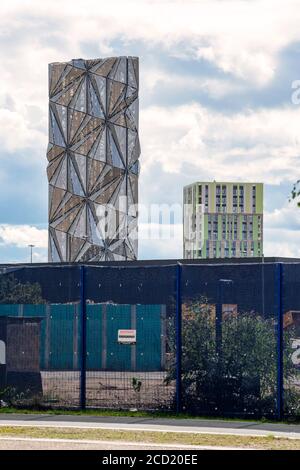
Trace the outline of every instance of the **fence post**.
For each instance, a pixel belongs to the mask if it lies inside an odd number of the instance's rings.
[[[223,312],[223,304],[229,303],[228,300],[228,291],[229,287],[233,285],[233,279],[218,279],[218,290],[216,308],[215,328],[216,336],[216,352],[218,356],[220,367],[222,363],[222,334]]]
[[[276,264],[277,272],[276,281],[278,293],[278,300],[277,323],[277,417],[279,421],[283,419],[283,375],[284,374],[283,367],[283,346],[284,348],[283,339],[283,315],[282,288],[282,266],[281,262]]]
[[[80,407],[83,411],[86,407],[86,323],[87,319],[86,314],[86,306],[85,271],[85,266],[81,264],[80,269],[80,317],[81,333],[80,356]]]
[[[221,279],[219,279],[217,289],[218,289],[217,294],[217,299],[215,319],[215,328],[216,348],[216,352],[218,359],[219,367],[219,371],[221,370],[222,358],[222,325],[223,307],[224,285],[224,281]]]
[[[181,275],[182,265],[178,262],[176,266],[176,412],[180,413],[182,409],[181,383],[182,361],[182,310],[181,287]]]

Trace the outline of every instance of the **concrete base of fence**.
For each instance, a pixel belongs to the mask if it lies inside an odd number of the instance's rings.
[[[42,395],[43,393],[41,373],[39,372],[20,372],[8,371],[6,375],[6,387],[10,387],[16,390],[16,393],[24,393],[28,397],[35,395]]]

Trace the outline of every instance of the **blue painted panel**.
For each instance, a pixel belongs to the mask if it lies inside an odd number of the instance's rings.
[[[136,347],[136,369],[139,371],[157,371],[161,370],[161,305],[137,305],[136,308],[137,342]]]
[[[74,330],[75,308],[75,304],[55,304],[51,305],[50,324],[50,350],[49,363],[50,369],[59,370],[73,370],[74,352]]]
[[[131,305],[112,305],[108,304],[107,307],[107,370],[126,371],[131,370],[131,347],[133,346],[118,343],[118,329],[131,329]]]
[[[81,337],[80,328],[80,318],[75,319],[77,304],[56,304],[50,305],[49,333],[49,359],[45,358],[46,348],[46,304],[33,305],[23,304],[23,316],[34,317],[44,317],[41,323],[41,345],[40,349],[41,369],[46,368],[46,362],[51,370],[72,370],[80,365],[79,357]],[[161,305],[136,305],[136,314],[137,343],[136,348],[136,371],[152,371],[161,370]],[[132,371],[131,357],[132,345],[118,344],[118,329],[131,329],[131,305],[119,305],[107,304],[106,308],[107,316],[107,354],[106,369],[114,371]],[[87,370],[102,370],[102,353],[103,343],[102,339],[103,313],[103,304],[87,304]],[[20,307],[16,304],[1,304],[0,309],[0,315],[18,316]],[[78,339],[75,345],[75,325],[77,325]]]
[[[0,304],[0,316],[18,316],[19,309],[19,305],[17,304]]]
[[[88,370],[100,370],[102,366],[101,362],[102,360],[102,305],[97,304],[95,305],[91,305],[87,304],[87,363],[86,365]]]

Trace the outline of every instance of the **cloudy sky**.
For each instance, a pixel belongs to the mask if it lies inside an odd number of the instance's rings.
[[[197,180],[261,181],[265,183],[265,256],[300,256],[300,212],[287,201],[293,181],[300,178],[300,104],[292,101],[293,82],[300,79],[300,0],[175,0],[171,1],[65,0],[10,0],[0,5],[0,46],[1,66],[0,89],[0,262],[29,261],[28,243],[35,243],[34,261],[47,260],[47,180],[46,175],[48,63],[82,57],[87,59],[116,55],[136,55],[140,57],[140,138],[142,148],[140,186],[140,203],[181,203],[182,186]],[[171,241],[140,242],[139,258],[159,258],[182,257],[181,227],[177,226],[178,237]]]

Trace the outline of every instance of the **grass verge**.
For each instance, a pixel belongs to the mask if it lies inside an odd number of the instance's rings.
[[[190,415],[182,413],[178,414],[170,412],[148,411],[113,410],[97,409],[78,410],[62,409],[35,409],[33,408],[29,409],[25,409],[9,407],[0,408],[0,414],[36,414],[59,415],[91,416],[105,416],[128,417],[143,417],[148,418],[152,417],[157,418],[169,418],[188,419],[195,418],[195,416]]]
[[[130,410],[116,410],[94,409],[81,410],[59,409],[40,409],[28,408],[0,407],[0,414],[36,414],[59,415],[90,416],[126,417],[156,418],[179,419],[200,419],[209,420],[246,422],[269,423],[275,423],[277,422],[289,424],[300,424],[300,420],[291,419],[283,421],[278,421],[265,418],[257,419],[251,416],[243,418],[233,417],[226,417],[193,415],[186,413],[179,413],[164,411],[152,411]]]
[[[18,437],[41,438],[70,439],[112,441],[124,441],[136,443],[141,442],[151,444],[169,444],[178,445],[182,444],[189,445],[249,448],[267,450],[300,450],[300,440],[296,440],[284,438],[277,438],[273,436],[259,437],[246,436],[226,435],[195,434],[179,433],[154,432],[138,431],[121,431],[97,429],[48,428],[42,427],[24,427],[4,426],[0,428],[0,437],[12,437],[12,439]]]

